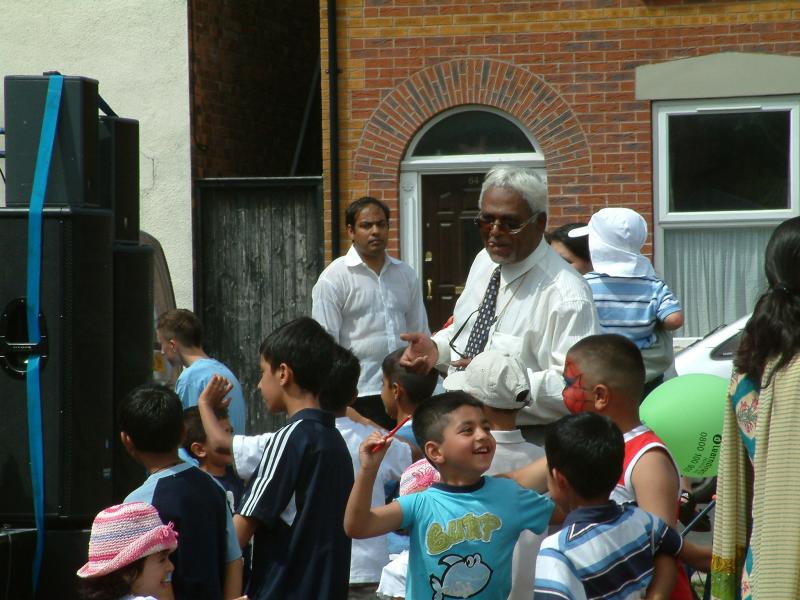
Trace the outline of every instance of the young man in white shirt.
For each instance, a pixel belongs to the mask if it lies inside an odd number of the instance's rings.
[[[381,362],[386,355],[403,345],[399,334],[408,331],[429,332],[419,279],[410,266],[388,255],[386,251],[390,218],[389,208],[382,202],[372,197],[362,197],[349,205],[345,213],[345,219],[352,246],[345,256],[335,259],[321,274],[312,291],[312,316],[342,346],[351,350],[359,358],[361,369],[358,390],[359,398],[353,406],[359,413],[385,427],[390,428],[394,425],[385,413],[380,398],[382,383]]]

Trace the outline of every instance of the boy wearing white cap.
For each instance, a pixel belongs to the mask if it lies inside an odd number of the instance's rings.
[[[449,391],[464,391],[483,403],[485,415],[490,424],[492,434],[496,442],[496,451],[487,475],[509,472],[521,468],[544,456],[544,450],[540,447],[525,441],[520,430],[516,426],[516,417],[520,409],[527,405],[529,396],[529,385],[524,366],[517,358],[506,356],[496,350],[487,350],[475,356],[465,370],[453,372],[444,379],[444,388]],[[530,599],[533,592],[535,560],[543,537],[526,530],[521,533],[514,550],[512,566],[512,588],[508,600]]]
[[[645,395],[662,381],[663,372],[669,367],[673,359],[671,335],[665,333],[682,327],[684,320],[681,305],[666,283],[658,278],[648,258],[640,253],[647,236],[647,225],[642,216],[629,208],[603,208],[591,217],[588,226],[571,230],[568,235],[573,238],[587,235],[593,270],[584,276],[591,289],[603,332],[620,334],[632,340],[642,352],[646,370]]]

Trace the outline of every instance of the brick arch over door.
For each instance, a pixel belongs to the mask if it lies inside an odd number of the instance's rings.
[[[551,207],[577,204],[578,183],[582,175],[589,174],[590,152],[586,136],[570,106],[544,80],[525,69],[500,61],[476,58],[454,60],[437,64],[421,70],[406,80],[384,97],[365,126],[353,163],[353,179],[366,180],[369,193],[382,198],[396,208],[399,167],[411,139],[423,124],[435,115],[454,107],[467,104],[491,106],[511,114],[528,129],[538,142],[545,157]]]

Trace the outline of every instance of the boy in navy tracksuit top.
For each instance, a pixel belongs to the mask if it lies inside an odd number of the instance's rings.
[[[244,545],[254,536],[252,573],[247,593],[250,600],[324,598],[347,599],[351,543],[343,528],[344,511],[353,481],[353,469],[347,446],[336,428],[334,415],[319,408],[318,394],[329,373],[335,341],[311,318],[300,318],[277,329],[266,338],[260,348],[261,377],[259,388],[267,408],[272,412],[287,412],[287,424],[269,439],[255,475],[250,481],[234,521],[240,544]]]

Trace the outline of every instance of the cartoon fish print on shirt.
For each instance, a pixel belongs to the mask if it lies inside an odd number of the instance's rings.
[[[483,563],[481,555],[477,553],[466,557],[455,555],[449,555],[441,558],[439,564],[448,564],[440,579],[431,574],[430,582],[433,593],[432,600],[442,600],[447,597],[463,599],[471,597],[482,591],[489,584],[493,571],[489,566]]]

